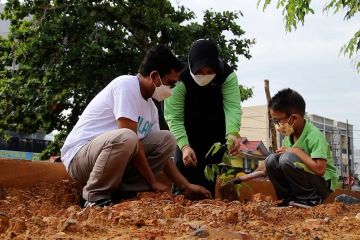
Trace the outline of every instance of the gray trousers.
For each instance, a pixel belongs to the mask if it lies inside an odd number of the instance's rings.
[[[266,169],[268,176],[274,187],[277,195],[278,199],[294,199],[307,200],[320,198],[325,199],[331,192],[328,182],[322,177],[305,171],[301,166],[296,166],[294,163],[298,162],[303,163],[295,154],[286,152],[280,155],[275,153],[268,156],[265,161]]]
[[[120,191],[146,191],[150,190],[150,186],[138,171],[131,164],[132,159],[136,156],[138,147],[138,137],[131,129],[118,129],[98,136],[82,147],[73,159],[69,167],[69,175],[78,182],[83,185],[83,191],[82,195],[85,200],[94,201],[102,199],[110,199],[113,192]],[[141,140],[150,167],[155,175],[161,171],[166,164],[167,160],[174,156],[176,141],[173,135],[168,131],[159,131],[148,134],[145,138]]]

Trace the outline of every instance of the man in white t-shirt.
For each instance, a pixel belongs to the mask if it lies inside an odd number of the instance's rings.
[[[167,191],[167,186],[156,180],[155,175],[162,170],[176,185],[190,192],[210,197],[210,193],[203,187],[189,183],[177,169],[172,160],[176,146],[175,137],[168,131],[160,130],[157,110],[153,102],[152,97],[160,102],[171,95],[171,87],[178,81],[180,72],[183,66],[179,60],[164,46],[158,45],[150,49],[143,61],[136,76],[126,75],[118,77],[108,84],[88,105],[67,138],[61,150],[61,158],[70,176],[84,186],[82,195],[85,201],[84,206],[106,206],[114,203],[113,193],[148,191]]]

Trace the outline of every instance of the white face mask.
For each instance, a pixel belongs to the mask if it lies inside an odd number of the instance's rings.
[[[195,82],[200,86],[204,86],[208,84],[215,78],[216,74],[202,75],[196,75],[192,73],[191,69],[190,68],[190,73]]]
[[[153,98],[160,102],[169,97],[172,96],[172,89],[168,86],[163,85],[162,81],[160,77],[161,76],[159,76],[161,84],[158,87],[153,83],[155,87],[155,90],[152,96],[152,98]]]

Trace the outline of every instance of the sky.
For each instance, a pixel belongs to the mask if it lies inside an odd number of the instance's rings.
[[[245,38],[255,38],[256,43],[250,50],[252,57],[249,61],[242,56],[239,60],[237,74],[240,84],[253,88],[254,96],[242,104],[242,106],[249,106],[266,104],[266,98],[264,90],[264,78],[269,80],[271,95],[284,88],[289,87],[299,92],[304,98],[306,102],[306,111],[311,114],[315,114],[330,118],[338,121],[347,122],[354,125],[354,147],[360,149],[360,74],[357,73],[351,60],[340,54],[340,49],[354,34],[360,27],[360,15],[355,16],[349,21],[343,21],[344,13],[335,14],[322,12],[324,4],[330,1],[312,1],[312,7],[316,13],[306,17],[304,26],[300,25],[296,31],[286,32],[281,9],[276,9],[275,1],[263,12],[261,7],[257,8],[257,1],[253,0],[172,0],[173,5],[180,4],[195,12],[196,16],[201,20],[205,9],[210,9],[214,11],[239,10],[245,15],[238,20],[239,25],[246,31]]]

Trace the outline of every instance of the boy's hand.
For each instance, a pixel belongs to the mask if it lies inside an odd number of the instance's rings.
[[[300,152],[304,152],[303,151],[301,148],[295,147],[291,148],[287,147],[283,147],[279,148],[276,152],[277,154],[281,154],[287,152],[293,153],[294,154],[299,155]]]
[[[280,148],[276,150],[277,155],[278,154],[282,154],[286,152],[291,152],[291,148],[284,147],[280,147]]]

